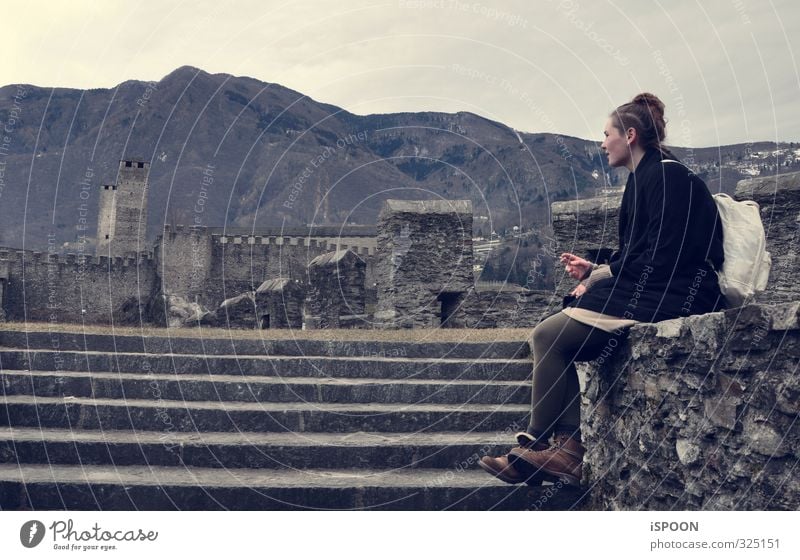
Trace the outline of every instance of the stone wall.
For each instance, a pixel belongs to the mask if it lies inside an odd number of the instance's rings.
[[[366,262],[351,249],[324,253],[310,262],[307,269],[308,285],[305,308],[306,312],[304,319],[307,328],[331,328],[354,327],[367,328],[371,326],[365,315],[365,294]]]
[[[267,278],[283,277],[307,283],[307,266],[313,259],[332,250],[337,245],[333,242],[284,237],[273,238],[257,236],[222,236],[212,235],[212,245],[211,266],[209,270],[209,280],[204,291],[206,298],[215,303],[247,291],[255,291]],[[368,257],[368,249],[364,247],[353,247],[349,249],[360,256],[365,262]]]
[[[455,314],[449,318],[450,326],[456,328],[533,328],[544,318],[562,308],[562,299],[556,296],[550,291],[534,291],[525,289],[519,286],[511,287],[482,286],[478,284],[469,291]]]
[[[112,258],[49,254],[30,251],[0,251],[0,267],[7,270],[4,299],[4,312],[8,321],[37,321],[98,324],[137,325],[147,320],[146,309],[158,288],[156,266],[151,258],[118,257]]]
[[[259,328],[259,323],[256,310],[255,297],[254,292],[246,292],[237,296],[224,300],[215,313],[214,324],[225,328],[234,329],[255,329]]]
[[[595,262],[606,262],[599,255],[611,253],[618,248],[618,230],[621,195],[557,202],[551,204],[552,225],[555,242],[555,293],[564,296],[574,289],[579,282],[565,274],[564,267],[557,262],[557,256],[564,252],[568,252]]]
[[[212,261],[212,252],[211,237],[206,228],[171,228],[167,226],[156,244],[154,253],[161,281],[161,289],[163,293],[178,296],[192,302],[196,300],[207,308],[212,308],[221,302],[211,302],[205,293]]]
[[[378,301],[375,317],[376,323],[385,328],[438,327],[451,313],[455,313],[473,284],[472,206],[469,200],[432,200],[418,201],[386,200],[379,216],[375,271]]]
[[[734,197],[739,200],[748,199],[756,201],[760,206],[761,215],[767,237],[767,249],[771,252],[772,262],[767,291],[757,295],[756,302],[773,303],[795,301],[800,300],[800,285],[797,281],[797,274],[800,269],[800,260],[797,246],[800,241],[800,173],[755,178],[738,182]]]
[[[305,286],[297,281],[285,278],[268,279],[257,289],[255,294],[257,314],[260,328],[265,329],[301,329],[303,321],[303,311],[305,295]]]
[[[800,506],[800,375],[797,364],[800,357],[800,302],[786,306],[754,304],[732,310],[631,327],[629,338],[607,357],[578,366],[585,386],[581,431],[587,448],[585,478],[591,490],[590,509],[626,509],[797,510]]]
[[[307,283],[307,265],[316,257],[337,248],[338,238],[325,240],[296,237],[249,235],[221,235],[208,228],[191,228],[166,226],[163,235],[157,239],[155,251],[165,293],[179,296],[189,301],[197,301],[207,309],[214,310],[225,300],[246,292],[254,292],[266,279],[282,277]],[[358,254],[366,263],[367,282],[372,282],[374,250],[369,242],[363,246],[353,246],[349,249]],[[338,247],[348,248],[346,244],[342,243]]]
[[[581,256],[593,254],[599,249],[617,250],[618,246],[618,234],[619,212],[622,197],[618,195],[610,196],[557,202],[551,203],[551,212],[553,231],[560,252],[568,252]]]

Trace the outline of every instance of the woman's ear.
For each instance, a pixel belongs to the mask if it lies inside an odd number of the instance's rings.
[[[637,132],[635,128],[631,127],[629,127],[626,131],[627,145],[631,145],[634,143],[637,138]]]

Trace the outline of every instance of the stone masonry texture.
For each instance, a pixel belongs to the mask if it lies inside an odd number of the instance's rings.
[[[306,298],[306,327],[311,328],[341,328],[350,317],[361,316],[364,321],[366,264],[353,250],[347,249],[323,254],[311,261],[308,267],[308,290]]]
[[[767,303],[774,303],[800,300],[800,291],[797,280],[797,274],[800,269],[797,246],[800,241],[800,172],[782,175],[749,179],[738,183],[735,193],[736,200],[753,200],[759,204],[761,215],[767,238],[767,249],[771,254],[772,262],[767,290],[757,295],[756,301]]]
[[[579,366],[585,385],[581,430],[587,450],[584,478],[591,489],[590,510],[797,510],[800,505],[800,473],[796,467],[800,458],[800,375],[797,368],[800,357],[800,302],[789,305],[754,304],[728,311],[633,326],[625,343],[595,361]]]
[[[121,160],[119,167],[116,185],[104,185],[100,193],[97,244],[97,256],[123,256],[149,251],[146,245],[147,203],[148,177],[150,166],[149,162],[130,160]]]
[[[389,328],[437,327],[457,308],[473,285],[472,206],[469,200],[425,201],[386,200],[378,219],[377,259],[375,264],[378,299],[375,321]]]

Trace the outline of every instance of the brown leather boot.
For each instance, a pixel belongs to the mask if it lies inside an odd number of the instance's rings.
[[[572,438],[570,434],[562,433],[554,435],[554,444],[546,450],[536,450],[525,447],[516,447],[509,452],[508,459],[512,468],[523,476],[528,475],[536,475],[540,473],[562,480],[571,485],[580,485],[582,473],[582,463],[585,449],[577,439]]]
[[[508,454],[498,457],[483,456],[478,462],[479,466],[497,478],[509,484],[518,484],[524,482],[532,486],[541,484],[544,478],[534,473],[525,474],[517,470],[514,466],[510,464]],[[548,444],[536,440],[526,433],[519,433],[516,438],[520,444],[519,449],[528,449],[542,451],[548,448]]]

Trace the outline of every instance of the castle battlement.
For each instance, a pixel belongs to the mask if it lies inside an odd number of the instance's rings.
[[[49,253],[31,250],[18,250],[14,251],[2,250],[0,254],[0,261],[15,265],[25,264],[26,266],[49,265],[56,265],[66,267],[82,268],[84,270],[88,267],[99,267],[106,271],[135,266],[148,266],[153,264],[153,256],[148,253],[141,253],[136,256],[131,255],[111,257],[107,256],[69,253],[65,254]]]

